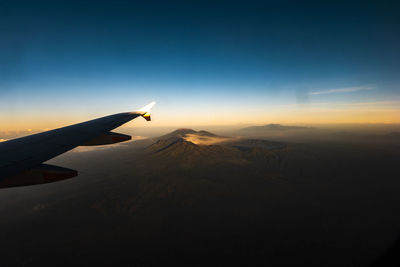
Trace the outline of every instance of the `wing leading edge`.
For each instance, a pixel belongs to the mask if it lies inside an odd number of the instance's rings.
[[[69,126],[20,138],[15,139],[0,143],[0,188],[46,183],[65,179],[73,177],[77,175],[76,171],[56,166],[47,165],[42,163],[50,159],[68,151],[78,146],[87,145],[98,145],[111,144],[125,141],[131,139],[130,136],[112,132],[112,130],[140,116],[150,121],[150,111],[156,102],[152,102],[139,110],[134,112],[128,112],[116,114]]]

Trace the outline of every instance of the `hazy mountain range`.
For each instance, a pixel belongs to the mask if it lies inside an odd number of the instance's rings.
[[[322,127],[315,127],[295,126],[276,124],[268,124],[261,126],[252,126],[243,128],[231,133],[246,137],[258,138],[299,142],[329,141],[350,142],[396,142],[400,141],[400,131],[395,131],[399,129],[394,126],[390,128],[381,126],[382,127],[377,126],[373,127],[367,125],[358,127],[349,125],[348,126],[326,128]]]
[[[296,130],[309,130],[314,129],[310,127],[296,126],[284,126],[280,124],[266,124],[268,125],[258,126],[254,126],[243,128],[239,131],[244,132],[254,132],[273,131],[277,131]]]

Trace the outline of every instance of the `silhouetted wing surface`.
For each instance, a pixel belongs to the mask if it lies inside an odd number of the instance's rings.
[[[42,163],[52,158],[68,151],[80,145],[99,145],[116,143],[129,140],[130,136],[109,132],[118,127],[139,116],[143,116],[146,120],[150,120],[150,108],[155,104],[152,103],[136,112],[129,112],[116,114],[73,125],[16,139],[0,143],[0,187],[5,187],[44,183],[55,181],[63,177],[68,176],[67,171],[74,171],[67,169],[63,172],[61,167],[47,165]],[[15,184],[2,186],[5,180],[18,179],[22,180],[26,179],[15,177],[25,172],[39,167],[42,182],[35,181],[21,182]],[[54,177],[55,173],[59,175],[55,180],[48,179],[45,177]],[[76,176],[76,170],[74,175],[70,177]]]

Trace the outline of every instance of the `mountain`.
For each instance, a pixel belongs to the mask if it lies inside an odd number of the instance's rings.
[[[189,134],[196,134],[197,132],[195,130],[187,128],[181,128],[169,133],[164,135],[160,137],[157,138],[160,139],[164,139],[172,137],[183,137]]]
[[[216,137],[217,135],[214,134],[204,130],[200,130],[202,131],[199,131],[195,134],[202,136]]]
[[[189,153],[206,154],[219,153],[223,151],[237,152],[237,149],[241,151],[246,150],[250,150],[254,148],[260,148],[268,150],[286,148],[286,143],[256,139],[234,138],[236,137],[222,137],[206,131],[198,131],[184,128],[186,129],[179,129],[158,138],[153,139],[153,143],[146,148],[146,151],[154,153],[167,152],[167,153],[178,152],[174,154],[191,154]],[[209,140],[215,141],[210,144]]]
[[[204,131],[195,131],[191,129],[179,129],[175,131],[155,139],[153,139],[152,143],[144,149],[144,157],[159,167],[165,166],[169,169],[176,169],[180,168],[196,170],[199,172],[209,171],[214,172],[217,170],[225,173],[225,175],[234,175],[235,172],[243,173],[264,172],[275,172],[290,164],[286,158],[299,156],[301,146],[280,142],[256,139],[251,139],[232,137],[223,137]],[[299,167],[294,165],[288,172],[295,171]],[[296,163],[302,163],[303,159],[296,161]],[[310,156],[314,154],[310,152],[306,154]],[[307,158],[307,156],[303,156],[302,158]]]
[[[152,144],[145,149],[149,156],[157,161],[167,162],[173,160],[179,160],[179,165],[188,167],[192,166],[207,165],[214,165],[222,162],[236,164],[245,164],[247,161],[241,157],[240,151],[232,146],[226,145],[220,145],[228,139],[225,137],[221,137],[206,131],[197,131],[190,129],[179,129],[170,133],[154,139]]]

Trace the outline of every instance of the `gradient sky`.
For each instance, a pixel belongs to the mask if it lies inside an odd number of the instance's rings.
[[[331,1],[209,1],[0,1],[0,126],[2,131],[52,128],[118,112],[134,110],[154,100],[158,102],[154,110],[153,125],[166,126],[217,125],[279,123],[400,122],[400,18],[397,3],[386,1]],[[140,126],[145,122],[134,122]]]

